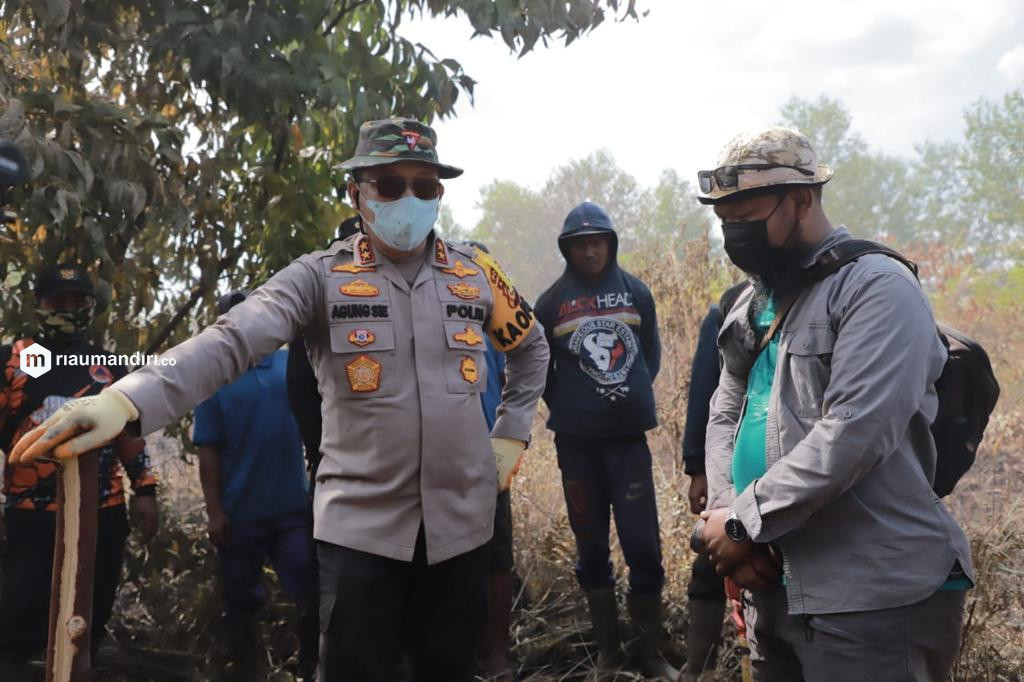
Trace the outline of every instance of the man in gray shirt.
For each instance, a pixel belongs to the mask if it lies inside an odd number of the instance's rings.
[[[899,261],[881,254],[866,255],[823,278],[810,277],[809,270],[829,248],[851,238],[847,230],[830,226],[820,198],[833,170],[818,164],[808,139],[793,130],[769,128],[731,140],[714,170],[699,172],[701,202],[712,205],[722,224],[726,250],[732,262],[751,276],[752,286],[735,302],[718,337],[724,362],[707,429],[708,502],[702,537],[716,570],[747,590],[745,615],[756,680],[945,680],[959,648],[965,592],[974,582],[966,537],[932,490],[937,451],[929,428],[939,407],[935,386],[947,356],[928,302],[913,274]]]
[[[485,615],[486,542],[492,537],[496,491],[507,488],[529,436],[548,365],[548,344],[530,309],[491,257],[467,246],[442,240],[433,231],[445,179],[457,177],[462,170],[438,162],[435,131],[417,120],[394,118],[363,123],[355,156],[340,166],[351,174],[347,194],[363,218],[364,232],[297,259],[197,336],[168,351],[161,359],[176,363],[142,368],[94,398],[73,402],[22,440],[12,453],[13,460],[29,461],[53,449],[58,457],[74,456],[114,437],[128,425],[146,435],[166,425],[302,332],[322,397],[323,430],[314,506],[314,527],[320,566],[321,680],[398,680],[404,654],[415,680],[472,680],[479,634]],[[487,383],[484,334],[507,356],[506,383],[493,429],[488,433],[478,400]]]

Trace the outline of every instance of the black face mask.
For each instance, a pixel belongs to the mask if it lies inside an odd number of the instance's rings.
[[[799,269],[799,260],[805,253],[805,249],[791,248],[791,243],[797,233],[797,222],[792,226],[782,246],[774,246],[769,243],[767,223],[784,200],[783,196],[769,215],[762,220],[735,222],[722,222],[725,249],[730,260],[739,268],[750,275],[759,278],[769,284],[773,281],[785,276],[787,270]]]

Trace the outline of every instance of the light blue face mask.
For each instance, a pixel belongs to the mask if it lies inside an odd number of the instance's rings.
[[[384,202],[367,199],[366,204],[377,218],[372,222],[367,221],[374,234],[390,247],[400,251],[411,251],[425,240],[436,222],[439,208],[439,198],[425,201],[414,196],[406,196],[394,201]]]

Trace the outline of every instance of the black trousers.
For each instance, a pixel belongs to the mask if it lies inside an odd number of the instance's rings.
[[[474,676],[481,631],[486,615],[487,550],[484,546],[435,565],[427,566],[424,537],[421,527],[412,562],[399,561],[319,541],[321,644],[319,682],[390,682],[407,679],[417,682],[470,682]]]
[[[56,516],[53,512],[13,509],[4,513],[7,537],[0,564],[0,658],[21,664],[42,652],[47,645],[49,609],[56,531]],[[125,506],[118,505],[99,510],[92,615],[92,641],[94,649],[105,634],[105,627],[110,618],[121,573],[125,543],[130,531]]]
[[[610,522],[613,513],[621,548],[629,571],[630,591],[637,594],[660,594],[664,583],[660,537],[650,451],[643,433],[631,437],[595,439],[556,434],[555,443],[570,524],[575,536],[578,553],[576,574],[583,590],[599,590],[613,587],[615,582],[609,544]]]

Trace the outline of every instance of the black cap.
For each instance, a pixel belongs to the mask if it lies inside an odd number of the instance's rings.
[[[34,288],[34,292],[37,298],[47,297],[67,292],[79,292],[94,297],[96,296],[95,288],[85,269],[78,264],[59,264],[44,267],[37,275]]]
[[[219,297],[217,304],[217,311],[218,315],[222,315],[228,312],[231,308],[245,300],[249,293],[249,291],[245,289],[231,291]]]

